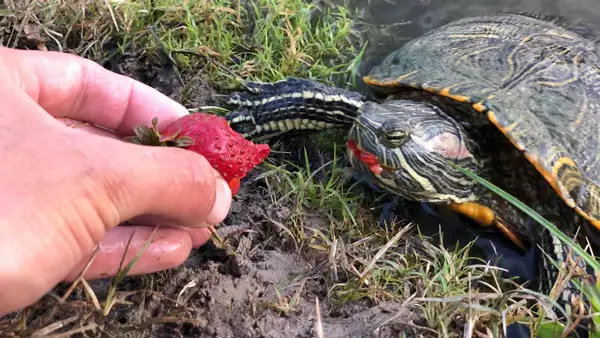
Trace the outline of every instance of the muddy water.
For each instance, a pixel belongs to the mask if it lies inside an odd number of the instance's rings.
[[[428,31],[460,18],[502,12],[528,12],[555,15],[574,21],[579,21],[596,28],[600,29],[600,1],[596,0],[321,0],[328,4],[342,5],[350,10],[352,18],[357,22],[355,28],[358,44],[362,45],[368,42],[362,63],[359,68],[359,76],[366,74],[386,56],[406,42]],[[407,203],[403,213],[409,212],[425,234],[434,235],[441,229],[444,233],[444,242],[452,247],[454,243],[465,244],[470,241],[476,240],[474,251],[487,260],[495,261],[500,257],[499,265],[509,270],[511,276],[518,276],[526,280],[535,278],[537,253],[533,251],[523,255],[501,237],[494,234],[484,234],[472,224],[468,224],[454,215],[442,214],[424,205]],[[359,85],[359,89],[366,90],[364,86]]]
[[[361,70],[367,71],[389,53],[407,41],[435,28],[462,17],[487,14],[497,12],[518,11],[542,13],[560,16],[572,20],[582,20],[589,24],[600,28],[600,1],[594,0],[320,0],[324,2],[341,5],[352,11],[352,17],[358,19],[359,23],[356,27],[361,40],[368,40],[368,45],[365,61]]]

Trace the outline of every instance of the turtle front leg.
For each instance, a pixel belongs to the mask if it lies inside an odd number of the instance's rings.
[[[361,94],[336,87],[331,87],[311,80],[292,78],[271,83],[245,82],[246,91],[234,93],[227,98],[226,103],[236,109],[226,117],[231,127],[247,138],[268,138],[292,132],[315,132],[333,128],[349,128],[359,114],[359,110],[365,99]]]
[[[449,205],[452,210],[468,217],[480,225],[487,227],[492,226],[496,228],[500,231],[510,240],[521,249],[525,251],[527,250],[527,246],[523,242],[517,232],[501,219],[498,214],[494,212],[491,208],[477,202],[469,201],[471,202],[457,203],[450,203]]]

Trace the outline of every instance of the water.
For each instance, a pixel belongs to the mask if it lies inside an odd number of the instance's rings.
[[[369,40],[364,62],[361,66],[361,73],[367,72],[388,54],[406,42],[430,30],[455,20],[468,16],[482,15],[497,12],[517,11],[534,12],[555,15],[572,20],[582,20],[590,25],[600,29],[600,2],[595,0],[448,0],[319,0],[322,2],[344,6],[352,12],[352,17],[358,21],[356,28],[361,41]]]

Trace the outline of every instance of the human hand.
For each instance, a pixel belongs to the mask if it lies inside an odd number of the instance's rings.
[[[227,184],[201,155],[181,149],[162,147],[148,147],[122,142],[122,137],[131,135],[134,126],[140,123],[149,124],[153,117],[159,117],[159,128],[188,113],[183,107],[149,87],[126,77],[108,71],[91,61],[67,54],[52,52],[22,51],[0,47],[0,74],[4,75],[0,87],[0,187],[0,314],[10,312],[31,304],[58,283],[74,279],[87,262],[97,243],[99,251],[84,277],[90,279],[115,275],[122,256],[126,254],[126,263],[134,257],[155,228],[151,225],[161,225],[152,242],[129,274],[143,274],[175,267],[187,258],[192,248],[203,244],[210,236],[209,226],[219,223],[227,216],[231,203],[231,192]],[[86,122],[97,126],[72,127],[73,121]],[[135,236],[125,254],[125,245],[136,228]],[[119,225],[130,219],[138,226]]]

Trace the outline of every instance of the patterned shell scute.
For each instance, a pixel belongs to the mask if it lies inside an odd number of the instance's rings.
[[[524,16],[508,14],[463,19],[444,26],[410,42],[389,56],[364,79],[368,84],[387,87],[406,85],[441,94],[459,101],[472,103],[475,109],[484,114],[519,148],[553,186],[565,201],[600,228],[600,51],[596,43],[551,23]]]

